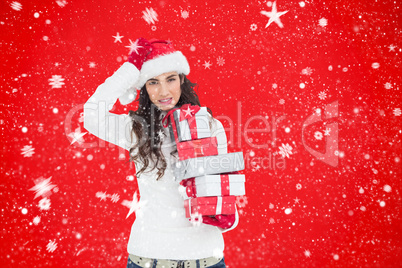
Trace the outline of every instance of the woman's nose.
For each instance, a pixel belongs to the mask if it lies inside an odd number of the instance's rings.
[[[160,86],[159,94],[162,96],[164,96],[168,95],[168,87],[165,83],[161,83]]]

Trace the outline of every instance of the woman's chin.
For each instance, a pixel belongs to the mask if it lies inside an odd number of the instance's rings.
[[[167,105],[161,105],[163,106],[159,105],[159,109],[163,111],[169,111],[170,110],[175,106],[171,104]]]

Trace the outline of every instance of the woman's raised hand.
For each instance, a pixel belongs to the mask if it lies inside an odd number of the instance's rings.
[[[150,42],[147,39],[140,37],[135,42],[131,44],[131,50],[128,59],[128,61],[136,66],[138,70],[141,70],[143,64],[145,60],[147,55],[152,51],[152,47]]]

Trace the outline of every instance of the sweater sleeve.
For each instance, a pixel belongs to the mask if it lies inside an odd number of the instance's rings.
[[[227,139],[225,131],[221,122],[218,120],[214,118],[212,118],[211,135],[212,137],[216,137],[217,139],[218,150],[218,154],[227,154]]]
[[[228,152],[227,147],[227,137],[223,126],[221,122],[213,117],[213,119],[211,131],[211,136],[216,136],[217,138],[218,150],[218,154],[227,154]],[[237,208],[235,207],[236,210],[235,215],[235,221],[233,225],[229,228],[225,229],[218,227],[221,232],[223,233],[235,229],[239,222],[239,214]]]
[[[84,128],[92,134],[101,139],[119,146],[129,151],[131,144],[135,143],[135,135],[131,135],[132,123],[130,116],[126,115],[119,115],[108,112],[113,106],[117,99],[133,87],[139,76],[139,71],[133,64],[126,62],[110,77],[106,79],[104,83],[98,86],[95,92],[84,105]]]

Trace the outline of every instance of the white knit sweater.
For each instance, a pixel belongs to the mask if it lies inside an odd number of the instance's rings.
[[[162,142],[162,152],[167,162],[167,166],[164,176],[157,181],[156,170],[146,172],[141,174],[138,178],[141,208],[136,211],[136,219],[132,227],[128,247],[128,253],[143,257],[181,260],[202,258],[223,255],[224,245],[222,234],[222,229],[207,224],[193,225],[185,216],[183,198],[179,191],[179,184],[174,178],[171,166],[177,159],[169,154],[176,149],[175,143],[171,141],[167,127],[164,132],[166,136]],[[132,131],[132,121],[128,115],[117,115],[109,112],[116,100],[135,84],[140,73],[135,66],[130,63],[124,63],[114,74],[98,87],[96,91],[84,105],[84,127],[91,133],[99,138],[129,150],[136,141],[135,135]],[[212,136],[216,136],[218,141],[218,154],[227,153],[227,140],[225,132],[220,121],[213,119],[211,128]],[[142,164],[136,161],[135,165],[137,172],[142,168]],[[236,212],[236,222],[229,230],[235,228],[238,222],[238,216]]]

